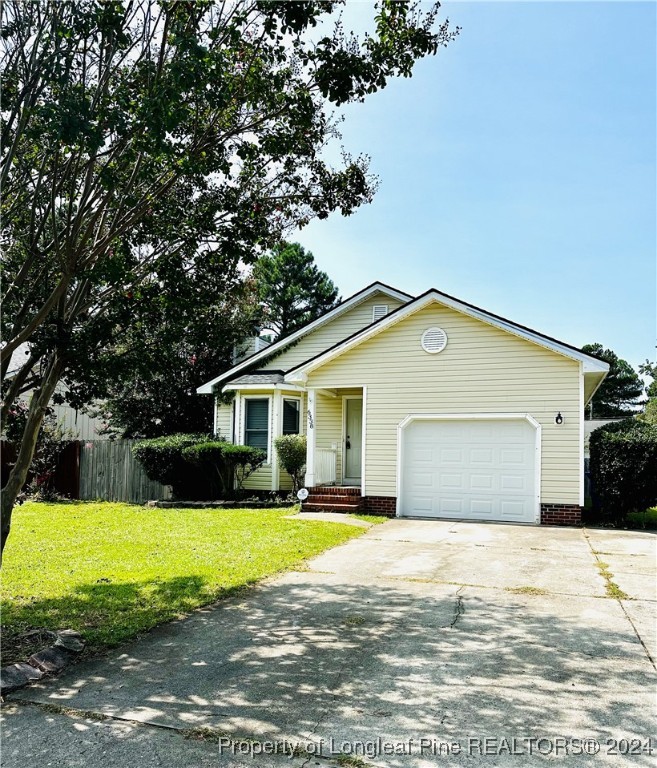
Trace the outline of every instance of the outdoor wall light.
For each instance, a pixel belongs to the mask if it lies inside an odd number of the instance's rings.
[[[559,425],[563,423],[563,417],[561,413],[559,412],[558,412],[555,418],[555,422],[558,426]]]

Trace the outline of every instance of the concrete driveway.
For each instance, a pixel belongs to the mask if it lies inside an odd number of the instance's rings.
[[[51,766],[165,767],[363,765],[400,766],[470,765],[519,766],[565,759],[568,765],[655,765],[656,758],[657,631],[656,536],[650,533],[432,521],[392,520],[311,561],[307,568],[268,581],[244,597],[229,600],[159,629],[110,657],[74,666],[61,677],[11,695],[4,711],[2,764],[7,768]]]

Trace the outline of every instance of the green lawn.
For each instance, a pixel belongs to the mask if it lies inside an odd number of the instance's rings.
[[[363,533],[362,528],[338,523],[286,519],[292,509],[256,510],[153,509],[118,503],[80,502],[63,504],[27,503],[15,509],[12,530],[5,550],[2,572],[2,641],[3,663],[16,660],[24,651],[20,635],[31,628],[74,629],[83,633],[92,653],[123,642],[148,629],[284,569],[292,568],[307,558]]]
[[[387,522],[389,518],[381,516],[370,515],[366,514],[355,513],[348,516],[376,525],[381,524]]]

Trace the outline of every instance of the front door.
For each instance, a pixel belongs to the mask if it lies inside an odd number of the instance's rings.
[[[344,399],[345,417],[344,468],[343,485],[361,485],[362,440],[362,409],[363,403],[362,398],[349,397]]]

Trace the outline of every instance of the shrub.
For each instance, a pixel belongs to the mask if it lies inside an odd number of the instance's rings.
[[[234,489],[241,489],[246,478],[263,464],[266,459],[266,453],[259,449],[248,446],[234,445],[223,440],[216,440],[201,443],[185,448],[182,453],[184,459],[188,462],[205,470],[224,494]]]
[[[302,435],[285,435],[275,439],[274,443],[277,451],[279,464],[292,477],[293,483],[293,492],[296,493],[302,484],[306,461],[306,437]]]
[[[144,469],[150,479],[173,487],[174,498],[201,499],[207,496],[211,489],[206,472],[201,466],[195,466],[183,458],[183,450],[191,446],[208,442],[208,435],[188,434],[176,434],[162,437],[143,440],[133,447],[133,453]]]
[[[236,489],[242,489],[243,484],[247,477],[259,468],[266,460],[268,454],[260,449],[249,446],[237,445],[226,443],[224,447],[223,456],[226,468],[230,474],[232,487]]]
[[[182,458],[198,470],[202,472],[211,486],[212,490],[211,497],[215,496],[217,491],[224,492],[228,487],[225,478],[221,471],[224,466],[223,455],[225,440],[221,439],[210,441],[206,441],[189,446],[182,450]]]
[[[606,425],[592,432],[590,440],[590,467],[594,505],[616,522],[623,521],[630,512],[642,511],[657,504],[657,426],[634,419],[628,419]]]

